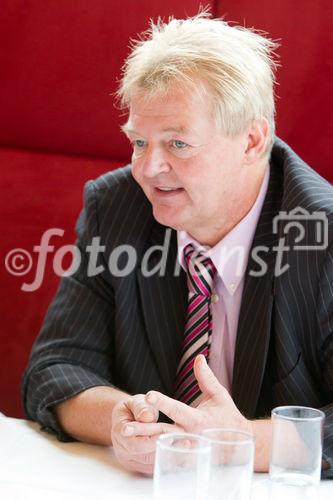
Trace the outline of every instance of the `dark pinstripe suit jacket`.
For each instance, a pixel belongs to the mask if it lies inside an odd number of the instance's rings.
[[[148,247],[163,244],[166,229],[154,220],[149,202],[130,174],[130,166],[104,175],[95,181],[88,182],[85,189],[85,207],[77,223],[78,242],[82,255],[81,267],[73,276],[63,278],[58,291],[48,311],[42,330],[34,345],[30,361],[23,380],[23,398],[27,416],[40,422],[44,428],[56,432],[60,439],[69,439],[59,427],[51,410],[52,406],[92,386],[113,385],[132,393],[144,393],[152,388],[171,395],[183,336],[187,293],[184,273],[174,277],[176,254],[176,233],[172,231],[165,276],[161,277],[156,273],[149,277],[142,275],[140,263]],[[272,153],[269,187],[252,246],[261,247],[258,254],[267,267],[266,275],[259,277],[253,276],[259,269],[258,258],[249,257],[238,327],[233,377],[232,395],[238,408],[249,418],[268,415],[272,407],[283,404],[298,404],[324,408],[326,415],[324,452],[333,467],[333,188],[298,158],[286,144],[277,140]],[[298,206],[311,212],[324,211],[328,219],[328,248],[324,250],[293,250],[297,231],[290,229],[285,236],[285,245],[292,249],[284,254],[282,264],[291,266],[280,276],[274,276],[278,240],[283,234],[282,224],[278,235],[272,231],[272,219],[281,210],[289,212]],[[134,246],[138,259],[134,271],[123,277],[111,275],[107,264],[111,251],[123,244]],[[106,270],[94,277],[87,277],[88,254],[85,247],[97,236],[105,249],[96,262]],[[301,243],[311,246],[315,243],[314,225],[310,221],[305,224],[305,234]],[[149,264],[152,270],[162,256],[156,251],[150,255]],[[121,253],[118,263],[119,268],[126,265],[125,253]]]

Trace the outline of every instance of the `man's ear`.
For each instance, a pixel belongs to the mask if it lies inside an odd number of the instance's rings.
[[[265,151],[267,145],[269,132],[269,124],[267,118],[260,118],[262,119],[255,120],[251,123],[248,129],[246,149],[244,153],[244,163],[249,165],[257,162],[263,155]]]

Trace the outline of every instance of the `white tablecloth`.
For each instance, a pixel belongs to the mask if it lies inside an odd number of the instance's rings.
[[[23,420],[10,418],[0,415],[0,500],[71,500],[130,500],[153,499],[153,479],[125,472],[116,461],[111,448],[77,443],[60,443],[52,436],[40,431],[37,424]],[[255,474],[252,489],[252,500],[333,500],[333,481],[322,481],[318,490],[301,490],[291,487],[272,487],[266,474]]]

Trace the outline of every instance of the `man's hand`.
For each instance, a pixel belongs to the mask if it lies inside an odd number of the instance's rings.
[[[128,469],[150,474],[153,470],[156,441],[159,435],[164,433],[184,431],[188,432],[199,433],[205,429],[214,427],[231,428],[249,432],[254,434],[256,442],[255,459],[255,471],[260,472],[268,472],[271,442],[271,419],[249,421],[239,411],[228,392],[218,381],[208,366],[204,357],[200,355],[195,360],[194,369],[195,375],[203,395],[202,401],[197,408],[193,408],[155,391],[149,391],[144,400],[142,395],[135,397],[140,404],[148,404],[149,411],[153,410],[164,412],[175,424],[157,423],[157,413],[153,420],[138,421],[140,413],[135,410],[133,404],[124,402],[125,406],[117,405],[119,409],[115,415],[114,426],[118,420],[118,426],[113,438],[117,444],[117,455],[120,462]],[[134,419],[134,413],[138,417]]]
[[[155,455],[156,442],[159,435],[163,433],[174,432],[181,429],[175,425],[161,423],[157,423],[159,411],[145,401],[145,395],[139,395],[131,396],[119,402],[114,408],[112,414],[112,425],[111,436],[115,454],[118,460],[127,470],[152,475]]]
[[[146,396],[146,401],[158,410],[163,412],[177,424],[188,432],[200,433],[204,429],[215,427],[220,427],[237,429],[245,431],[252,432],[252,424],[239,412],[227,390],[220,384],[208,366],[204,356],[200,355],[195,359],[194,372],[199,386],[203,394],[203,399],[197,408],[193,408],[181,402],[175,400],[155,391],[150,391]]]
[[[204,356],[200,355],[195,359],[194,372],[200,388],[203,394],[203,399],[196,409],[185,404],[175,400],[155,391],[150,391],[146,396],[146,401],[153,407],[167,415],[175,424],[187,432],[200,433],[205,429],[217,427],[236,429],[254,434],[256,443],[255,454],[255,472],[268,472],[271,443],[271,419],[248,421],[240,412],[234,403],[229,393],[218,381],[208,366]],[[134,424],[134,433],[136,426],[139,424]]]

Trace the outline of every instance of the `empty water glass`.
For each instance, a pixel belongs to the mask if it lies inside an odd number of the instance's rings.
[[[254,461],[254,438],[252,434],[245,432],[229,429],[218,428],[205,430],[202,435],[211,441],[212,449],[209,492],[208,497],[211,500],[225,499],[232,500],[246,500],[250,498]]]
[[[157,441],[154,474],[154,500],[206,500],[209,482],[210,462],[211,446],[209,441],[203,437],[198,435],[186,433],[176,433],[172,434],[165,434],[159,437]]]
[[[311,486],[319,483],[320,479],[322,456],[323,427],[325,415],[321,410],[307,407],[297,406],[283,406],[272,409],[272,425],[273,429],[272,438],[272,445],[270,465],[270,479],[290,485],[303,486]]]

